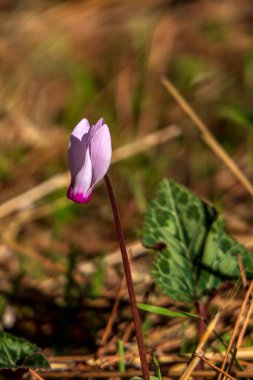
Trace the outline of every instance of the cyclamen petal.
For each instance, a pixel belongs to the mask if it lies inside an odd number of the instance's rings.
[[[71,174],[71,183],[84,164],[85,161],[85,157],[87,149],[87,134],[84,134],[81,140],[81,141],[77,138],[75,136],[71,135],[70,140],[68,154],[69,165]]]
[[[87,119],[82,119],[74,129],[71,135],[68,154],[71,177],[71,183],[67,194],[68,198],[77,203],[85,203],[89,202],[92,193],[92,189],[95,184],[104,177],[109,167],[111,159],[112,152],[110,132],[108,127],[105,123],[103,118],[100,118],[96,124],[90,127],[89,123]]]
[[[89,150],[87,150],[85,158],[85,162],[81,169],[77,174],[74,179],[74,183],[70,187],[67,196],[72,200],[77,203],[86,203],[89,201],[91,194],[90,189],[91,185],[92,173],[92,168]]]
[[[68,153],[69,164],[71,175],[71,184],[74,178],[81,169],[84,163],[87,147],[87,138],[90,127],[89,123],[87,119],[82,119],[77,125],[74,129],[71,134]]]
[[[91,146],[90,145],[91,141],[95,134],[105,123],[104,124],[104,119],[102,118],[100,118],[96,124],[91,126],[88,133],[87,138],[87,145]]]
[[[92,176],[92,186],[93,186],[104,177],[109,167],[111,159],[112,152],[110,132],[108,126],[104,123],[97,131],[94,135],[91,141],[91,158],[93,171]]]
[[[88,133],[90,129],[90,125],[87,119],[85,118],[78,123],[72,132],[71,135],[76,137],[77,138],[81,141],[83,137],[84,134]]]

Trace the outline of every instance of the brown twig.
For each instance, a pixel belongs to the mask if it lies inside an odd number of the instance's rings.
[[[218,312],[212,321],[211,321],[202,337],[195,351],[195,353],[200,354],[202,353],[202,350],[206,342],[209,338],[212,332],[213,332],[220,315],[220,312]],[[180,380],[187,380],[191,375],[192,377],[192,373],[196,367],[200,360],[197,356],[194,356],[193,358],[184,372],[180,377]],[[196,371],[199,372],[205,372],[203,371]]]
[[[142,372],[137,370],[129,370],[124,373],[117,371],[104,371],[96,370],[85,372],[78,370],[72,370],[71,372],[67,371],[45,371],[47,379],[77,379],[86,378],[84,379],[93,378],[97,379],[104,378],[108,379],[109,377],[114,378],[118,377],[119,378],[131,378],[136,376],[140,377],[142,374]],[[204,370],[202,371],[196,371],[192,372],[191,377],[193,378],[197,376],[205,377],[208,379],[215,379],[217,374],[217,370]],[[249,370],[249,371],[244,370],[243,372],[239,370],[234,372],[236,378],[253,378],[253,371]],[[168,376],[163,376],[163,380],[176,379],[180,378],[181,372],[180,370],[171,369]],[[156,372],[152,371],[150,374],[154,376],[157,376]]]
[[[241,323],[241,319],[245,311],[249,298],[251,295],[253,287],[253,281],[251,281],[249,288],[246,294],[242,305],[239,313],[237,317],[235,325],[226,351],[222,365],[221,370],[224,370],[226,366],[229,356],[231,350],[237,334]],[[221,380],[222,375],[220,374],[218,378],[218,380]]]
[[[245,334],[246,329],[251,315],[253,311],[253,299],[251,299],[250,306],[246,315],[242,328],[238,337],[237,343],[236,346],[237,351],[241,345],[243,338]]]
[[[107,324],[105,328],[100,342],[100,346],[97,352],[97,356],[99,356],[103,353],[104,349],[104,346],[106,343],[107,342],[112,330],[113,324],[115,320],[118,310],[120,302],[120,297],[123,287],[124,289],[125,283],[125,276],[123,276],[119,287],[117,292],[114,304],[110,315],[108,319]]]
[[[235,378],[226,372],[222,370],[218,367],[212,363],[203,356],[196,353],[194,353],[194,355],[200,358],[203,362],[207,364],[212,368],[216,370],[218,372],[225,375],[230,379],[232,380],[236,380]]]
[[[128,359],[133,357],[136,355],[133,353],[129,353],[122,356],[116,355],[112,358],[109,360],[108,360],[102,364],[101,363],[101,368],[104,369],[109,366],[113,364],[118,363],[120,360],[125,359],[123,360]]]
[[[239,335],[237,339],[236,345],[233,351],[231,359],[228,365],[227,371],[229,371],[231,369],[236,356],[239,348],[240,347],[244,336],[248,325],[249,320],[253,310],[253,301],[251,296],[250,296],[247,303],[251,300],[250,305],[245,318],[241,329]]]
[[[39,380],[45,380],[43,377],[36,373],[33,369],[29,369],[29,372]]]
[[[237,256],[238,262],[238,263],[240,271],[243,284],[244,288],[246,289],[248,285],[246,276],[242,260],[240,255]]]
[[[125,331],[123,335],[122,340],[124,343],[127,342],[132,334],[133,328],[134,330],[133,322],[131,321],[132,322],[128,322],[126,326]]]

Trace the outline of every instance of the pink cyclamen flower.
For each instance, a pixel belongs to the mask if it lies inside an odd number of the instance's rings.
[[[71,182],[67,194],[68,198],[80,204],[89,202],[92,192],[93,186],[104,177],[109,167],[111,159],[112,151],[110,132],[108,127],[105,123],[103,117],[94,125],[90,126],[87,119],[82,119],[77,125],[71,133],[68,153],[68,157],[71,176]]]

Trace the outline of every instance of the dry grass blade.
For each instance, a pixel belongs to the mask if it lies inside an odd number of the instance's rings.
[[[248,325],[249,320],[253,310],[253,302],[251,302],[250,306],[247,313],[238,337],[236,345],[232,353],[230,361],[227,367],[227,371],[230,371],[232,367],[234,361],[237,356],[238,352],[238,350],[242,342],[246,329]],[[227,376],[224,376],[223,379],[225,380]]]
[[[76,379],[74,380],[85,378],[85,379],[92,378],[98,379],[99,378],[131,378],[136,376],[140,377],[142,375],[141,371],[137,370],[129,370],[124,373],[117,371],[103,371],[97,370],[86,372],[78,370],[74,370],[70,372],[66,371],[46,371],[47,379]],[[208,370],[196,371],[192,372],[192,377],[200,376],[204,378],[212,379],[216,379],[215,378],[217,372],[213,370],[207,371]],[[253,371],[235,371],[235,375],[239,378],[253,378]],[[177,370],[171,370],[168,377],[163,375],[163,380],[167,380],[174,378],[176,379],[180,377],[180,372]],[[155,372],[151,372],[152,377],[157,375]]]
[[[251,295],[250,296],[248,299],[248,304],[250,300],[251,301],[245,318],[237,340],[235,348],[234,348],[232,356],[228,366],[228,371],[231,369],[236,356],[237,356],[238,350],[240,347],[246,331],[253,309],[253,301]],[[225,380],[225,377],[224,378]]]
[[[158,131],[151,133],[146,136],[143,136],[135,141],[118,148],[113,151],[112,163],[114,163],[126,159],[135,155],[146,151],[151,148],[166,142],[170,140],[180,136],[182,132],[179,127],[174,125],[170,125]]]
[[[209,338],[215,327],[218,321],[220,314],[220,312],[218,312],[212,321],[211,321],[202,337],[195,351],[196,354],[201,354],[203,348],[205,344]],[[199,357],[195,355],[189,364],[184,373],[180,376],[180,380],[187,380],[191,375],[198,363],[199,363],[200,359]]]
[[[43,377],[38,374],[33,370],[31,369],[29,369],[29,372],[35,377],[39,380],[45,380]]]
[[[131,322],[129,322],[126,327],[123,337],[122,336],[122,340],[125,344],[128,340],[129,341],[131,335],[134,329],[133,323]]]
[[[243,338],[245,334],[246,328],[247,328],[250,317],[253,311],[253,299],[251,299],[250,307],[249,308],[246,316],[241,330],[237,341],[236,348],[238,350],[242,343]]]
[[[245,311],[247,304],[252,292],[253,288],[253,281],[251,281],[249,288],[246,294],[242,305],[240,311],[236,320],[235,326],[232,333],[226,352],[224,358],[222,365],[221,370],[224,370],[226,366],[229,356],[231,350],[237,334],[241,323],[241,319]],[[218,380],[221,380],[222,376],[222,374],[220,374],[218,378]]]
[[[238,255],[238,263],[240,270],[242,281],[245,289],[247,289],[248,283],[247,285],[247,280],[245,272],[243,265],[242,260],[240,255]]]
[[[84,378],[86,379],[90,378],[94,378],[96,379],[101,378],[108,379],[109,377],[116,378],[131,378],[136,376],[140,377],[142,376],[142,372],[138,370],[129,370],[124,373],[119,371],[115,371],[97,370],[89,371],[87,372],[79,370],[72,370],[71,372],[67,371],[56,371],[48,371],[46,372],[47,376],[47,379],[62,379],[60,380],[67,379],[75,379],[75,380]],[[150,375],[154,376],[157,374],[153,371]]]
[[[237,380],[235,378],[226,372],[222,370],[218,367],[209,361],[203,356],[200,355],[196,353],[194,355],[200,358],[203,362],[207,364],[212,368],[216,370],[222,374],[226,375],[229,379],[233,380]]]
[[[235,163],[228,154],[224,151],[223,147],[219,144],[215,138],[204,123],[195,112],[173,85],[167,78],[163,77],[162,79],[162,83],[168,91],[178,103],[183,110],[190,118],[199,130],[201,133],[204,140],[207,144],[212,150],[228,167],[231,171],[243,185],[248,192],[253,196],[253,187],[251,183],[245,175],[241,171]]]
[[[96,263],[94,263],[89,261],[80,262],[80,263],[78,267],[78,271],[83,274],[88,275],[86,274],[91,274],[96,271]],[[133,257],[134,258],[138,257],[144,253],[146,249],[142,247],[144,246],[138,241],[131,242],[133,243],[127,245],[127,249],[131,250]],[[115,250],[115,251],[105,256],[104,261],[106,265],[108,265],[113,266],[118,264],[121,262],[119,250]]]
[[[100,342],[100,346],[97,352],[97,356],[103,355],[102,354],[104,350],[104,346],[107,342],[112,330],[113,324],[115,320],[119,308],[120,300],[120,296],[122,291],[126,284],[125,280],[125,276],[123,276],[117,293],[113,307],[113,308],[109,317]]]
[[[20,195],[13,198],[3,203],[0,207],[0,218],[3,218],[18,210],[21,210],[31,206],[34,202],[51,193],[56,190],[61,188],[67,185],[68,181],[68,173],[63,173],[54,176],[51,178],[36,186]]]
[[[121,360],[123,359],[124,360],[129,359],[135,356],[137,354],[133,353],[128,353],[121,357],[122,356],[115,355],[115,357],[111,359],[106,361],[107,362],[102,363],[100,367],[103,369],[105,369],[107,367],[111,366],[113,364],[117,363]]]
[[[252,297],[249,297],[250,305],[246,316],[241,330],[237,340],[236,349],[237,350],[240,348],[243,338],[245,334],[246,329],[248,325],[249,320],[253,310],[253,301]],[[238,262],[240,269],[242,279],[245,289],[247,289],[248,283],[247,285],[247,280],[243,264],[240,255],[238,255]]]
[[[64,172],[66,173],[59,174],[49,179],[16,197],[0,205],[0,218],[4,218],[14,212],[30,207],[35,202],[53,192],[68,185],[69,179],[69,172]],[[179,127],[175,126],[170,126],[150,134],[124,146],[116,149],[113,152],[112,163],[114,163],[133,156],[139,153],[144,152],[153,147],[175,138],[181,135],[181,131]]]

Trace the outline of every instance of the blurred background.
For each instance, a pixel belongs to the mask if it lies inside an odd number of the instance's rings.
[[[127,241],[132,248],[132,264],[136,288],[139,298],[153,286],[149,272],[153,258],[142,248],[140,243],[143,218],[148,202],[154,195],[160,180],[165,177],[175,179],[215,205],[224,216],[228,231],[249,248],[253,247],[252,234],[252,202],[248,192],[229,170],[202,140],[199,132],[161,83],[161,76],[167,76],[207,125],[210,130],[248,178],[253,176],[253,106],[253,5],[251,0],[205,0],[201,1],[159,0],[114,1],[110,0],[76,1],[44,0],[0,0],[0,215],[1,219],[0,272],[0,309],[1,325],[5,330],[32,340],[51,354],[89,353],[95,351],[111,310],[122,275],[121,261],[118,253],[113,221],[104,183],[97,186],[90,203],[81,207],[70,202],[65,196],[69,180],[67,161],[67,149],[70,132],[81,118],[86,117],[94,124],[102,115],[111,129],[115,157],[109,171],[119,205]],[[122,336],[129,313],[127,292],[123,290],[119,315],[114,331],[116,336]],[[162,305],[173,304],[156,289],[153,293]],[[156,320],[146,320],[147,333],[152,323],[170,323],[158,316]],[[178,350],[180,341],[174,345],[171,349]]]

